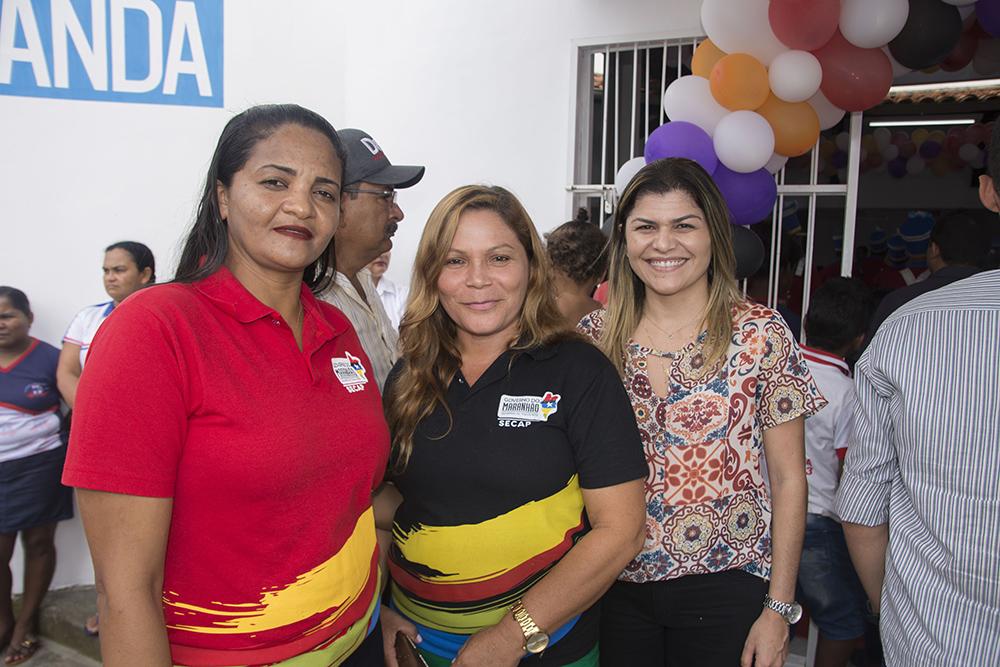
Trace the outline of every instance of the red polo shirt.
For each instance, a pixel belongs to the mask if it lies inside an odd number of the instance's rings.
[[[164,569],[164,613],[174,662],[183,665],[250,665],[278,662],[322,646],[343,644],[345,655],[364,638],[376,604],[378,556],[370,498],[385,469],[389,439],[371,366],[350,323],[340,311],[316,300],[303,284],[301,295],[304,311],[302,351],[279,314],[256,299],[224,268],[199,283],[158,285],[133,295],[112,313],[94,340],[78,393],[64,478],[66,485],[129,495],[173,498],[173,508]]]

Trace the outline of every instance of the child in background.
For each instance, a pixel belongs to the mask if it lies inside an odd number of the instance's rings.
[[[857,640],[865,634],[866,597],[852,565],[839,519],[834,510],[836,493],[853,423],[855,391],[847,358],[861,346],[873,311],[874,302],[868,288],[857,279],[834,278],[813,293],[805,322],[808,345],[800,346],[811,372],[828,405],[805,421],[806,470],[809,487],[807,523],[799,572],[797,595],[820,630],[815,667],[843,667],[847,665]]]

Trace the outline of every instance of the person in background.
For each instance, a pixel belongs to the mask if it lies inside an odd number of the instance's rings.
[[[84,308],[72,320],[63,338],[58,370],[59,390],[70,409],[74,407],[77,388],[86,360],[90,345],[98,329],[111,312],[125,299],[138,290],[155,283],[155,259],[151,250],[144,244],[132,241],[122,241],[106,247],[102,270],[104,289],[112,300]]]
[[[390,370],[398,357],[398,334],[379,298],[367,265],[392,247],[392,237],[404,215],[397,202],[397,190],[414,186],[422,179],[425,169],[421,166],[392,165],[383,150],[369,134],[357,129],[346,129],[337,132],[349,156],[345,167],[341,222],[334,247],[336,272],[335,282],[322,298],[341,310],[352,323],[373,366],[377,387],[381,389]]]
[[[589,314],[578,328],[595,340],[618,370],[631,399],[650,470],[646,483],[646,541],[642,552],[625,568],[602,601],[601,664],[637,667],[671,665],[782,667],[788,649],[789,627],[802,613],[793,597],[805,523],[807,495],[802,419],[825,405],[787,325],[776,311],[744,299],[735,280],[736,263],[727,207],[711,177],[695,162],[684,159],[663,159],[644,166],[627,187],[617,210],[609,257],[610,296],[608,309]]]
[[[1000,327],[1000,271],[991,269],[921,295],[898,309],[881,324],[855,368],[858,403],[854,436],[838,492],[836,510],[841,519],[851,556],[879,623],[887,666],[1000,665],[1000,472]],[[980,197],[988,210],[1000,211],[1000,123],[993,130],[989,151],[989,176],[980,177]]]
[[[806,474],[809,487],[806,527],[796,593],[820,630],[814,667],[846,667],[859,639],[865,635],[866,596],[854,570],[835,508],[835,496],[843,460],[851,437],[855,404],[854,386],[847,360],[861,347],[874,305],[870,291],[860,280],[838,277],[829,280],[813,293],[805,320],[808,345],[802,345],[802,355],[828,405],[805,420]]]
[[[52,578],[56,564],[55,533],[58,522],[73,517],[72,490],[60,483],[66,452],[56,375],[59,353],[56,348],[29,335],[33,317],[28,299],[22,291],[8,286],[0,286],[0,651],[4,665],[17,665],[30,659],[39,648],[38,632],[39,610]],[[20,532],[24,553],[24,578],[21,610],[15,622],[11,598],[12,574],[9,565]]]
[[[388,269],[391,258],[391,251],[385,251],[367,266],[377,293],[393,327],[398,331],[401,319],[405,310],[408,291],[405,286],[398,286],[384,275]]]
[[[430,667],[510,667],[518,665],[597,667],[598,611],[594,604],[641,545],[643,529],[642,479],[647,475],[640,439],[627,397],[612,366],[597,349],[567,328],[554,303],[545,250],[525,209],[511,193],[503,188],[473,185],[454,189],[431,212],[417,251],[411,296],[401,330],[402,356],[385,387],[386,410],[394,445],[393,482],[376,501],[377,517],[394,535],[389,560],[392,608],[382,611],[388,641],[400,630],[415,639]],[[395,657],[387,650],[386,663],[395,667]]]
[[[570,328],[574,327],[585,314],[602,307],[601,303],[593,298],[596,287],[605,277],[607,266],[606,248],[608,240],[597,226],[589,222],[589,215],[586,208],[580,208],[573,220],[565,223],[545,235],[547,253],[553,267],[553,284],[557,307]]]
[[[897,309],[920,295],[971,276],[980,271],[989,253],[992,232],[987,222],[977,220],[966,214],[958,213],[938,221],[930,232],[926,262],[931,275],[923,280],[900,288],[886,295],[879,304],[870,325],[867,340],[871,340],[880,325]]]
[[[59,390],[70,411],[74,408],[78,384],[84,367],[91,343],[102,323],[121,302],[136,291],[155,283],[155,259],[151,250],[144,244],[132,241],[121,241],[106,247],[102,269],[104,288],[111,300],[84,308],[73,318],[63,338],[57,375]],[[87,617],[83,630],[90,636],[99,635],[99,615],[95,614]]]
[[[381,632],[378,627],[379,559],[371,499],[385,472],[389,438],[371,365],[349,321],[340,311],[314,297],[331,282],[332,241],[339,222],[344,150],[334,128],[320,115],[296,105],[263,105],[238,113],[224,127],[208,168],[196,219],[186,239],[174,281],[141,291],[115,309],[95,337],[79,389],[63,482],[75,486],[95,569],[101,622],[101,648],[105,667],[149,667],[231,665],[343,665],[373,667],[381,664]]]

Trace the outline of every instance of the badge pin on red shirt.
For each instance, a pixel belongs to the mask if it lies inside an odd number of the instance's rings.
[[[349,352],[345,350],[345,357],[335,357],[331,358],[331,362],[334,375],[347,390],[351,393],[362,391],[368,382],[367,373],[360,359]]]

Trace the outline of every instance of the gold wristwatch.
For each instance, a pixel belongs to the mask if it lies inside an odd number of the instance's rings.
[[[513,617],[520,627],[524,638],[524,643],[521,648],[531,654],[541,654],[547,647],[550,640],[549,636],[539,628],[525,608],[521,600],[517,600],[511,608]]]

